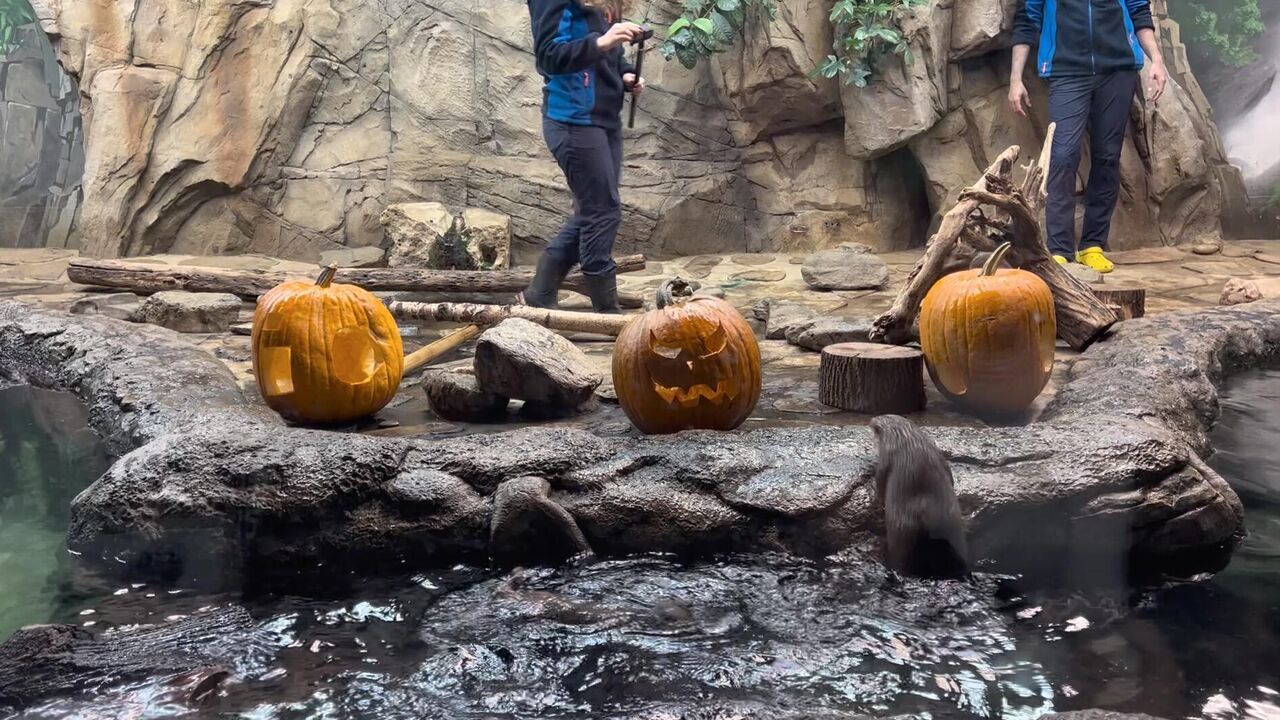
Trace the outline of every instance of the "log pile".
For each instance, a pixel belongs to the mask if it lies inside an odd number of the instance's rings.
[[[977,253],[990,250],[1007,241],[1013,244],[1008,256],[1013,266],[1034,273],[1047,283],[1053,292],[1059,337],[1079,352],[1100,338],[1120,319],[1116,311],[1057,263],[1046,248],[1039,219],[1044,201],[1046,171],[1055,128],[1051,125],[1040,158],[1028,167],[1022,185],[1015,185],[1012,177],[1021,149],[1015,145],[1002,152],[974,185],[962,192],[956,205],[944,215],[942,222],[891,308],[876,319],[869,337],[875,342],[906,343],[924,297],[936,281],[948,273],[968,267]]]

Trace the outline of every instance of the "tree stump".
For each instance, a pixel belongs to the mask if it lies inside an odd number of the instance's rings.
[[[1146,289],[1142,287],[1130,286],[1116,286],[1106,285],[1091,288],[1095,296],[1105,304],[1116,308],[1121,320],[1140,318],[1145,315],[1145,305]]]
[[[827,405],[866,414],[903,414],[923,410],[926,403],[923,376],[923,352],[913,348],[869,343],[841,343],[828,346],[822,350],[820,368],[819,401]]]

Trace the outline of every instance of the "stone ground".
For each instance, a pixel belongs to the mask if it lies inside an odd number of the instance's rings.
[[[727,300],[745,312],[764,298],[801,302],[826,315],[866,318],[885,310],[919,257],[920,250],[879,254],[890,267],[890,287],[880,291],[818,292],[806,288],[799,271],[805,256],[778,254],[709,255],[650,262],[646,269],[620,278],[621,291],[650,296],[663,280],[676,274],[723,290]],[[1184,248],[1162,247],[1112,253],[1118,269],[1104,279],[1106,284],[1135,284],[1148,288],[1147,314],[1217,305],[1224,282],[1231,277],[1280,276],[1280,240],[1231,241],[1213,255],[1197,255]],[[822,406],[816,401],[819,355],[778,340],[761,340],[766,385],[760,404],[746,427],[822,424],[864,424],[868,418]],[[0,249],[0,296],[65,309],[87,298],[126,311],[141,301],[129,294],[90,289],[67,281],[66,268],[75,251],[47,249],[27,250]],[[485,427],[467,426],[438,419],[431,411],[415,376],[407,377],[396,400],[360,431],[380,435],[439,435],[506,430],[523,425],[516,402],[507,422]],[[627,434],[631,426],[612,400],[609,372],[612,345],[608,340],[570,335],[598,365],[606,380],[596,395],[603,401],[582,415],[562,422],[586,426],[601,434]],[[315,274],[317,266],[257,255],[209,256],[158,255],[130,260],[154,264],[250,269],[296,270],[301,277]],[[241,333],[189,334],[190,340],[227,364],[253,398],[257,396],[252,375],[249,338]],[[918,419],[927,424],[972,425],[978,422],[954,412],[926,381],[930,408]],[[401,324],[407,353],[451,331],[454,326]],[[1049,401],[1062,378],[1062,363],[1074,354],[1060,345],[1059,370],[1032,410],[1032,416]],[[463,367],[471,363],[470,344],[436,366]],[[584,297],[566,292],[561,301],[569,310],[589,307]],[[239,318],[243,324],[250,321],[254,305],[245,302]]]

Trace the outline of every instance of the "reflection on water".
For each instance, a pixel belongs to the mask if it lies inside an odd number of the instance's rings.
[[[1248,507],[1249,539],[1226,570],[1214,578],[1142,588],[1119,585],[1072,592],[1029,589],[1019,597],[989,576],[974,583],[892,583],[880,567],[856,552],[821,563],[773,555],[686,564],[650,556],[514,572],[464,567],[397,578],[337,578],[327,594],[245,593],[216,595],[142,584],[101,587],[82,573],[60,584],[45,613],[102,628],[182,616],[203,607],[233,603],[248,608],[262,631],[225,660],[234,676],[203,711],[241,718],[521,718],[837,717],[849,713],[940,718],[1035,718],[1048,711],[1099,707],[1171,718],[1270,718],[1280,716],[1280,449],[1273,436],[1280,419],[1280,372],[1252,372],[1235,378],[1225,395],[1214,464],[1239,487]],[[98,691],[89,697],[51,699],[22,717],[155,717],[191,711],[172,694],[174,678],[157,678]],[[1122,565],[1123,547],[1108,564]]]
[[[0,639],[21,626],[49,621],[59,593],[66,592],[72,569],[64,546],[70,500],[108,467],[109,459],[98,438],[87,426],[87,410],[73,396],[21,386],[0,388]]]

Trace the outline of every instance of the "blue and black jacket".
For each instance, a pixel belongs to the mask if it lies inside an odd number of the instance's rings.
[[[1038,45],[1036,64],[1039,75],[1044,78],[1103,74],[1117,71],[1142,69],[1145,55],[1137,38],[1137,30],[1154,29],[1149,0],[1025,0],[1014,21],[1013,44]]]
[[[596,43],[616,19],[607,17],[597,9],[584,7],[576,0],[527,0],[531,17],[537,70],[544,78],[544,116],[560,122],[578,125],[593,125],[610,129],[621,128],[620,116],[626,92],[621,76],[635,71],[627,60],[622,46],[601,53]]]

